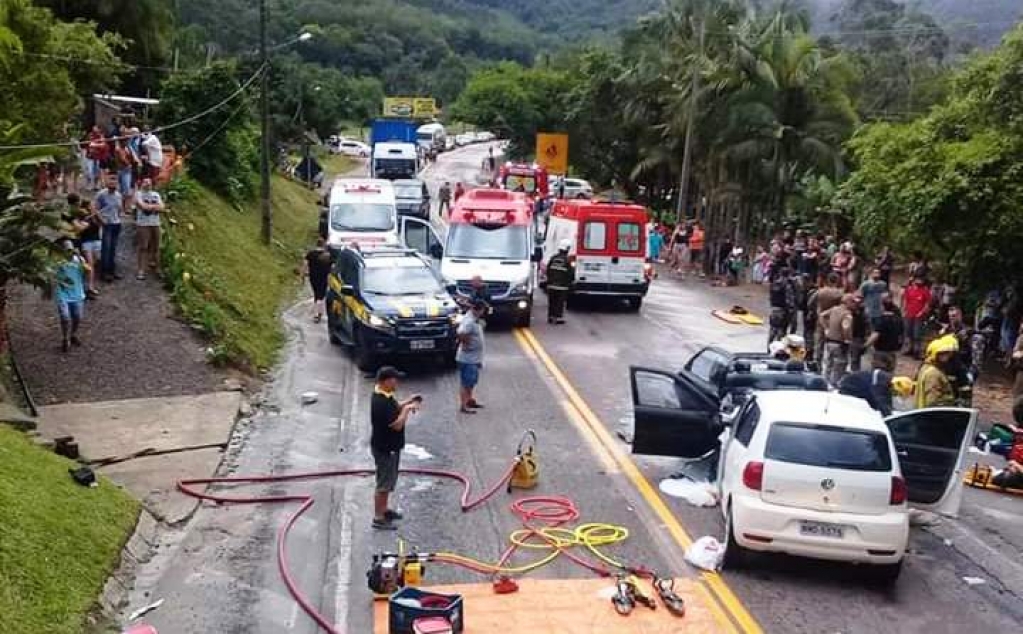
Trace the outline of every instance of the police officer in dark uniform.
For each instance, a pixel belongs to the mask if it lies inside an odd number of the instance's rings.
[[[782,267],[774,276],[771,282],[769,293],[770,308],[769,325],[770,329],[768,344],[781,339],[790,332],[790,326],[796,317],[797,305],[796,289],[791,278],[791,270],[787,267]]]
[[[574,268],[569,259],[569,251],[571,247],[571,242],[568,238],[559,242],[558,253],[551,257],[547,265],[546,271],[548,302],[548,323],[564,324],[564,310],[569,290],[574,279]]]

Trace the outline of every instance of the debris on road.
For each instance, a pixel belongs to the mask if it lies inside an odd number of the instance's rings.
[[[129,615],[128,620],[133,621],[158,608],[165,602],[162,598],[136,610]]]
[[[718,502],[716,494],[710,482],[693,480],[686,478],[668,478],[660,481],[659,488],[667,496],[683,499],[693,506],[702,507],[711,507],[716,506]]]
[[[318,392],[312,391],[309,391],[302,393],[300,397],[302,405],[308,405],[313,404],[317,402],[319,398]]]
[[[695,541],[686,551],[684,557],[687,562],[700,569],[710,571],[715,571],[719,570],[724,556],[724,547],[717,539],[711,536],[703,536]]]
[[[968,585],[972,586],[977,585],[981,585],[986,584],[986,580],[982,578],[970,576],[964,576],[963,579]]]

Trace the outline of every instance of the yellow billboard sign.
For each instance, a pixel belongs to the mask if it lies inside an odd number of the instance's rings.
[[[545,168],[550,174],[565,175],[568,171],[568,145],[569,139],[567,134],[553,133],[538,133],[536,139],[536,162]]]
[[[436,116],[438,112],[435,99],[431,98],[417,97],[385,97],[383,104],[383,117],[392,117],[432,118]]]

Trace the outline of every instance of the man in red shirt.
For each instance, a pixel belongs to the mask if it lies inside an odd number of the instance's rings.
[[[902,307],[905,325],[905,337],[908,347],[907,354],[919,359],[921,353],[923,332],[923,324],[929,310],[932,299],[932,294],[923,277],[919,275],[914,275],[909,285],[904,289],[902,300]]]

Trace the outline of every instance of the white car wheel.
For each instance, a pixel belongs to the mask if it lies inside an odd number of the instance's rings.
[[[722,568],[727,569],[739,569],[745,566],[748,558],[748,550],[739,545],[735,539],[734,534],[734,529],[733,512],[729,505],[729,509],[725,519],[725,537],[724,544],[725,550],[722,562]]]

